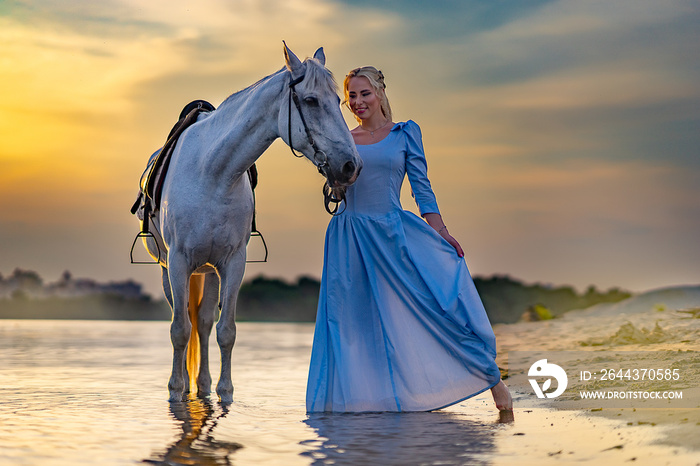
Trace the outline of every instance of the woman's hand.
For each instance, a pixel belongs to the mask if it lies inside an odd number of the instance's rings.
[[[450,244],[454,247],[459,257],[464,257],[464,252],[462,248],[456,239],[450,235],[444,222],[440,214],[436,213],[427,213],[423,215],[423,216],[429,225],[433,228]]]
[[[454,247],[457,253],[460,258],[464,257],[464,252],[460,245],[456,239],[450,235],[446,228],[444,229],[443,229],[441,233],[440,233],[443,238]]]

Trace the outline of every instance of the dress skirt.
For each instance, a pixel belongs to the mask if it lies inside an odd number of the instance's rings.
[[[307,390],[307,412],[323,412],[429,411],[454,404],[488,389],[499,382],[500,374],[495,362],[495,337],[464,260],[458,257],[453,247],[425,222],[410,212],[399,210],[380,217],[342,216],[332,219],[326,235],[324,266]]]

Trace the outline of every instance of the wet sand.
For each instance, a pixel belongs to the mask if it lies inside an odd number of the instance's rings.
[[[661,465],[697,465],[700,461],[700,452],[684,447],[676,447],[665,444],[666,433],[663,428],[649,425],[628,425],[627,421],[594,416],[587,412],[560,410],[550,411],[515,409],[515,422],[511,429],[500,434],[497,439],[498,448],[491,464],[498,465],[550,465],[566,463],[606,465],[622,465],[627,464],[656,466]]]
[[[700,319],[694,309],[700,301],[693,289],[652,292],[614,305],[605,305],[579,311],[573,311],[551,321],[531,322],[494,326],[499,345],[499,367],[516,366],[515,361],[507,361],[510,352],[527,350],[553,354],[559,351],[576,351],[577,359],[567,362],[567,372],[587,370],[593,361],[610,355],[645,354],[646,362],[655,361],[656,367],[670,367],[673,361],[682,361],[684,408],[607,407],[603,402],[590,401],[588,406],[582,409],[580,403],[565,400],[549,403],[552,409],[538,408],[530,392],[520,389],[514,393],[516,407],[511,439],[499,436],[499,452],[493,464],[508,464],[507,456],[521,454],[520,464],[557,464],[564,462],[611,464],[649,464],[700,465],[700,357]]]

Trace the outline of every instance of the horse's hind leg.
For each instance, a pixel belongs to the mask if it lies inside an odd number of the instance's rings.
[[[200,360],[199,373],[197,378],[198,396],[205,397],[210,394],[212,381],[209,366],[209,340],[213,324],[216,319],[217,309],[219,298],[219,279],[217,273],[210,273],[205,275],[204,290],[203,296],[198,316],[198,331],[200,343]]]
[[[189,279],[192,272],[187,267],[184,257],[178,259],[175,254],[169,254],[169,261],[168,274],[171,287],[173,318],[170,329],[171,340],[173,347],[173,364],[171,376],[168,385],[170,397],[169,401],[183,401],[186,386],[185,379],[185,354],[191,330],[188,312],[189,290]]]
[[[221,275],[221,301],[222,307],[221,316],[217,325],[217,340],[221,353],[221,372],[216,391],[223,403],[229,403],[233,401],[233,387],[231,375],[232,351],[236,337],[236,329],[235,316],[236,302],[240,286],[245,270],[245,248],[243,247],[229,262]]]

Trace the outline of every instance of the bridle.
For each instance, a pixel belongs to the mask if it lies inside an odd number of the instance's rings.
[[[295,151],[292,140],[292,127],[291,123],[292,101],[294,103],[299,115],[307,137],[308,142],[314,151],[314,163],[321,174],[325,176],[328,181],[324,187],[324,206],[329,214],[334,215],[338,214],[338,206],[344,199],[344,195],[339,199],[334,196],[330,187],[333,183],[333,178],[329,170],[328,158],[324,151],[319,149],[312,136],[304,117],[298,95],[296,91],[295,86],[303,81],[305,77],[305,73],[295,79],[290,78],[289,88],[290,92],[288,111],[288,144],[293,155],[299,159],[305,156],[303,154],[299,155]],[[332,210],[328,204],[334,203],[335,207]]]
[[[288,112],[288,140],[290,149],[295,157],[301,158],[305,155],[297,155],[292,142],[291,113],[291,106],[293,101],[299,114],[303,126],[306,133],[307,139],[314,152],[314,162],[320,173],[326,176],[326,169],[329,167],[326,153],[319,149],[312,136],[309,128],[305,120],[295,86],[303,81],[305,74],[303,74],[295,79],[291,79],[289,84],[290,94]]]

